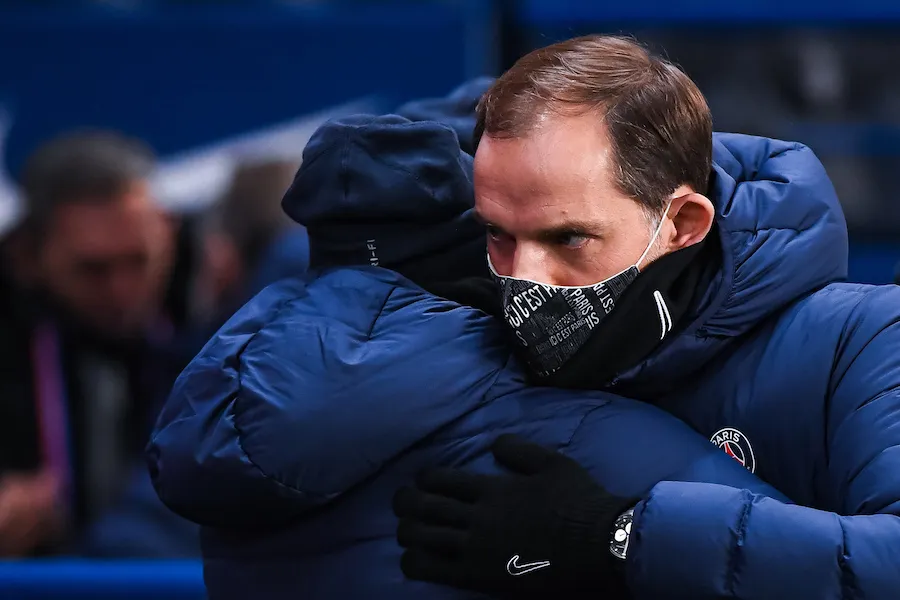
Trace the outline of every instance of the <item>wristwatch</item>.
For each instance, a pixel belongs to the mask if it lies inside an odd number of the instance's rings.
[[[630,509],[618,517],[614,523],[612,529],[609,548],[612,555],[616,558],[622,561],[626,560],[627,551],[632,530],[633,516],[634,510]]]

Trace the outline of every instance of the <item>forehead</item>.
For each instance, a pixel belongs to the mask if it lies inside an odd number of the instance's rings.
[[[116,253],[140,250],[149,240],[148,230],[157,209],[144,188],[136,187],[115,198],[103,199],[86,198],[60,206],[55,211],[44,243],[65,246],[67,250],[82,255],[101,256]]]
[[[608,220],[615,217],[608,214],[621,194],[614,186],[612,150],[600,119],[594,113],[570,117],[554,115],[545,117],[536,129],[521,138],[482,138],[475,159],[475,181],[476,206],[480,215],[490,222],[520,229],[525,229],[567,219],[586,220]]]

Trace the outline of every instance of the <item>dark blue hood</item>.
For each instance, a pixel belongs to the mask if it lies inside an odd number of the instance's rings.
[[[431,121],[414,122],[396,115],[377,116],[357,115],[328,122],[313,135],[304,152],[302,165],[282,202],[285,213],[305,226],[310,240],[310,268],[368,264],[392,269],[423,285],[437,279],[447,281],[473,275],[487,275],[483,229],[473,217],[472,157],[461,150],[455,130],[447,125]]]
[[[800,144],[734,134],[718,134],[715,139],[714,157],[716,176],[711,196],[716,206],[725,259],[723,288],[729,292],[720,295],[718,307],[711,307],[704,328],[707,334],[736,335],[742,333],[773,312],[825,285],[846,278],[848,270],[848,239],[846,223],[837,196],[823,166],[811,150]]]
[[[669,388],[701,367],[730,340],[739,336],[791,303],[830,283],[845,279],[848,271],[848,238],[845,220],[837,196],[823,166],[810,149],[800,144],[744,135],[717,133],[714,137],[714,183],[709,192],[717,211],[716,219],[722,247],[722,267],[700,303],[687,329],[659,352],[622,378],[624,382],[640,380],[643,392],[651,380],[654,391]]]

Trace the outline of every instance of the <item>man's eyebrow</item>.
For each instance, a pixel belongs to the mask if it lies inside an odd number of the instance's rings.
[[[539,239],[553,239],[572,234],[598,238],[603,236],[606,230],[605,226],[599,223],[576,219],[569,219],[541,228],[535,232],[535,237]],[[476,220],[483,225],[488,226],[493,224],[476,210],[472,211]]]
[[[564,235],[570,235],[575,234],[590,237],[600,237],[604,234],[605,228],[602,224],[593,222],[575,219],[567,220],[542,228],[537,232],[537,236],[544,239],[550,239],[557,238]]]

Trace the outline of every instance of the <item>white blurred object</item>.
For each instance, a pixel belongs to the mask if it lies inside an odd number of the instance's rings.
[[[821,110],[836,109],[844,102],[847,91],[847,78],[842,55],[838,46],[827,34],[816,32],[798,38],[795,42],[800,62],[800,84],[808,102]]]
[[[24,208],[19,191],[6,169],[4,159],[7,140],[13,121],[11,113],[3,107],[0,107],[0,240],[20,223],[24,215]]]
[[[173,213],[188,213],[205,209],[218,200],[230,184],[235,167],[241,163],[276,160],[295,160],[299,162],[308,140],[321,124],[330,119],[351,114],[378,111],[378,101],[373,98],[368,98],[333,107],[289,121],[223,140],[210,145],[182,152],[162,159],[153,181],[154,196],[166,210]]]

